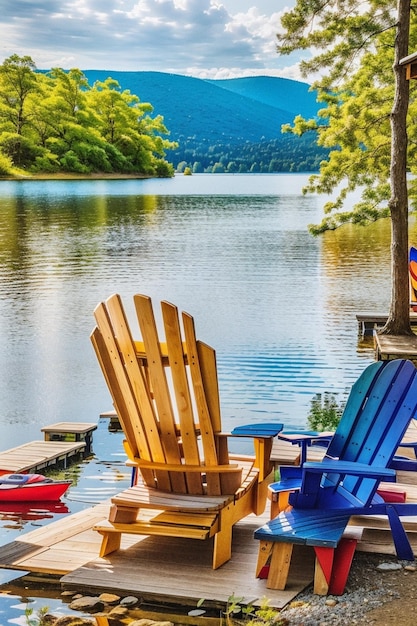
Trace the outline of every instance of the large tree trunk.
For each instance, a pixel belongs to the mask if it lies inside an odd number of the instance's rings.
[[[408,51],[410,20],[410,0],[398,0],[398,18],[395,42],[395,56],[393,69],[395,77],[395,90],[394,101],[391,116],[391,163],[390,172],[391,194],[389,205],[391,216],[391,272],[392,284],[390,309],[387,323],[380,332],[384,334],[407,335],[412,333],[409,320],[410,304],[408,264],[409,245],[408,238],[408,198],[406,174],[407,170],[407,115],[409,99],[409,83],[406,77],[405,67],[399,65],[399,61],[408,55]]]

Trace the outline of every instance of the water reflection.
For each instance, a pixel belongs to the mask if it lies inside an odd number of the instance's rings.
[[[343,391],[374,356],[372,347],[358,347],[355,313],[364,310],[387,311],[390,291],[389,262],[389,222],[379,222],[368,228],[348,226],[319,238],[308,235],[307,224],[321,219],[318,199],[301,195],[305,176],[221,176],[183,177],[165,181],[76,181],[1,182],[0,189],[0,391],[2,402],[0,420],[5,448],[39,437],[39,427],[58,421],[96,421],[99,413],[110,408],[110,400],[88,339],[94,322],[92,312],[98,301],[117,291],[129,301],[128,312],[132,313],[131,296],[136,292],[147,293],[155,299],[168,299],[194,314],[200,336],[217,348],[225,425],[236,420],[264,420],[270,413],[294,427],[305,424],[311,396],[322,390]]]

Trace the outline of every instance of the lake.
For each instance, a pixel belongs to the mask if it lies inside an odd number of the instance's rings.
[[[0,422],[3,450],[42,437],[40,427],[59,421],[98,421],[100,413],[112,407],[89,337],[94,324],[93,311],[97,303],[115,292],[121,293],[131,314],[133,293],[149,294],[154,300],[168,299],[194,316],[199,337],[216,348],[224,425],[227,430],[241,423],[277,420],[292,428],[304,428],[313,395],[327,391],[342,395],[374,357],[372,342],[358,342],[356,312],[387,312],[390,298],[390,222],[384,219],[366,228],[349,225],[315,239],[308,233],[307,224],[319,221],[325,198],[302,195],[306,175],[219,175],[182,176],[164,180],[34,181],[0,181]],[[94,438],[94,459],[71,470],[74,483],[63,502],[70,513],[108,497],[128,484],[120,433],[110,434],[102,419]],[[54,518],[58,511],[42,517],[13,519],[1,515],[0,543],[5,544],[20,533]],[[410,240],[417,243],[417,229],[414,219],[410,226]]]
[[[88,337],[94,325],[93,310],[99,301],[118,291],[131,308],[132,294],[139,292],[171,301],[195,316],[198,335],[217,349],[224,424],[229,428],[238,423],[276,418],[292,427],[304,427],[312,396],[322,391],[343,392],[373,358],[373,349],[358,347],[356,313],[362,311],[387,312],[390,294],[389,223],[386,219],[367,228],[349,226],[315,239],[307,232],[307,225],[320,219],[323,199],[300,193],[308,177],[301,175],[184,175],[158,180],[66,181],[1,181],[0,186],[0,421],[4,449],[39,437],[41,427],[57,421],[94,421],[112,405]]]

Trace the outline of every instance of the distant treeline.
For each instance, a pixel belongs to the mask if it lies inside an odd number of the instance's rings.
[[[235,143],[210,145],[208,141],[197,143],[195,138],[190,139],[179,137],[179,147],[174,151],[167,151],[167,158],[173,162],[177,172],[182,172],[189,167],[193,173],[220,173],[225,172],[236,173],[259,172],[263,173],[286,172],[315,172],[319,170],[320,162],[328,158],[328,150],[317,145],[315,132],[311,131],[300,137],[289,135],[284,135],[277,139],[255,143],[247,142],[242,145],[236,145]]]

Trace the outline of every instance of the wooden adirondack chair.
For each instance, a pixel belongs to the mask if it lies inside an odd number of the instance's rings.
[[[397,555],[400,559],[413,560],[414,556],[399,516],[412,516],[417,514],[417,505],[404,502],[386,501],[378,492],[380,481],[395,481],[394,455],[410,422],[417,410],[417,370],[409,360],[395,360],[372,363],[363,373],[353,387],[340,422],[322,462],[306,462],[301,469],[301,486],[295,477],[293,486],[289,477],[283,487],[291,491],[289,498],[290,507],[280,513],[255,533],[255,538],[261,541],[256,575],[268,578],[267,587],[283,590],[287,583],[292,551],[295,543],[313,546],[316,553],[315,593],[343,593],[357,541],[341,539],[351,515],[388,515]],[[279,494],[282,484],[271,484],[271,489]],[[409,468],[417,469],[417,463],[407,460]]]
[[[282,428],[282,424],[263,424],[235,429],[234,435],[254,438],[255,458],[230,456],[228,450],[228,434],[222,433],[215,352],[212,348],[196,339],[193,318],[187,313],[182,313],[182,324],[176,307],[168,302],[161,302],[164,337],[160,339],[150,297],[134,295],[134,303],[142,339],[134,341],[119,295],[114,295],[95,309],[96,326],[91,338],[126,438],[125,447],[130,464],[135,468],[132,486],[113,498],[109,520],[94,527],[103,537],[100,556],[104,556],[119,548],[122,533],[171,536],[205,539],[214,537],[213,568],[218,568],[231,557],[232,527],[239,520],[251,513],[260,514],[266,505],[267,488],[273,468],[270,459],[273,438]]]

